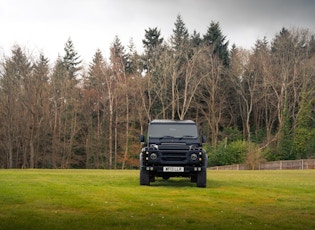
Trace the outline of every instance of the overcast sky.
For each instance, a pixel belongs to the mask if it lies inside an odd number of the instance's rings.
[[[70,36],[77,52],[86,63],[90,63],[98,47],[107,59],[109,47],[117,34],[125,47],[127,47],[132,37],[137,49],[141,52],[145,29],[158,27],[164,39],[168,40],[172,33],[177,15],[180,14],[190,34],[195,30],[202,35],[206,33],[211,21],[219,22],[223,33],[230,44],[234,44],[248,49],[252,48],[256,40],[266,36],[269,42],[283,27],[289,28],[306,28],[315,34],[315,0],[200,0],[0,0],[0,58],[11,55],[10,50],[16,43],[36,57],[41,52],[52,61],[56,60],[58,55],[64,56],[63,47]]]

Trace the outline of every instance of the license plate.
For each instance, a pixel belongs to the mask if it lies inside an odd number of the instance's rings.
[[[184,167],[163,167],[163,172],[184,172]]]

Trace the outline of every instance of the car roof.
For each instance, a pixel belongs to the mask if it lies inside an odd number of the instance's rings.
[[[149,123],[152,124],[171,124],[169,123],[176,124],[195,124],[195,122],[191,120],[178,120],[162,119],[157,119],[153,120]]]

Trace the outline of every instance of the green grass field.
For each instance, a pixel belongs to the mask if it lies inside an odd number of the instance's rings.
[[[208,171],[207,182],[207,188],[197,188],[195,184],[184,178],[172,178],[168,181],[158,180],[150,186],[139,186],[139,171],[97,170],[0,170],[0,229],[166,229],[315,229],[315,170],[275,171]]]

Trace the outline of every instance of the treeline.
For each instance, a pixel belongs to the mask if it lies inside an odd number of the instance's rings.
[[[257,40],[251,51],[233,46],[229,50],[229,44],[222,32],[218,22],[211,22],[205,34],[201,35],[197,32],[189,33],[180,15],[175,20],[172,37],[165,41],[157,28],[146,29],[143,41],[144,52],[140,54],[136,51],[132,42],[125,48],[117,36],[111,45],[109,58],[107,61],[100,50],[96,51],[93,59],[87,67],[83,65],[71,39],[66,42],[64,56],[60,56],[53,64],[42,53],[38,57],[30,56],[18,45],[13,47],[11,55],[2,58],[0,73],[0,168],[132,168],[138,166],[138,155],[140,151],[139,135],[145,133],[148,121],[155,119],[191,119],[200,124],[202,134],[206,135],[208,139],[207,147],[210,165],[221,165],[247,162],[252,165],[264,160],[279,160],[309,158],[315,158],[315,35],[306,29],[283,29],[269,42],[265,39]]]

